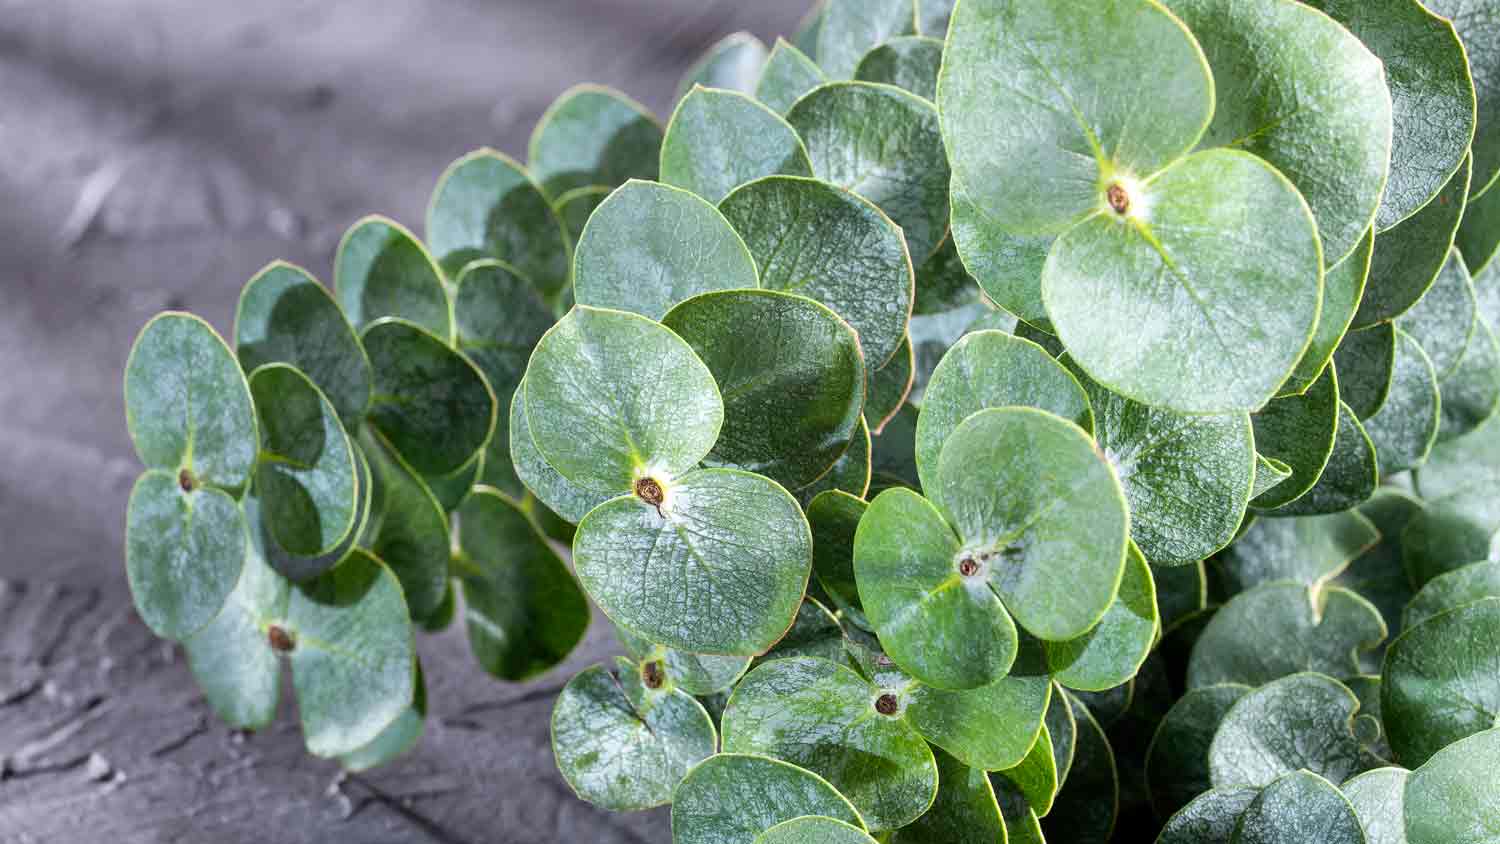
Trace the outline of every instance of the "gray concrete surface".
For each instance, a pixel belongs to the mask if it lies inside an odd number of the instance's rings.
[[[161,308],[190,308],[228,333],[239,288],[265,262],[287,257],[327,277],[339,235],[356,218],[377,210],[418,228],[429,191],[446,162],[483,144],[523,157],[531,125],[557,93],[582,80],[615,85],[665,114],[679,74],[706,45],[738,28],[768,37],[791,30],[809,3],[803,0],[0,0],[0,844],[94,842],[667,842],[666,813],[612,816],[577,801],[554,770],[546,731],[552,698],[569,675],[612,648],[602,617],[571,662],[531,685],[504,685],[478,672],[457,629],[422,641],[433,710],[427,735],[413,755],[369,775],[341,779],[334,765],[305,756],[290,705],[271,731],[248,737],[231,734],[207,712],[179,653],[153,639],[130,611],[121,554],[124,502],[139,467],[125,431],[120,383],[126,351],[140,326]]]

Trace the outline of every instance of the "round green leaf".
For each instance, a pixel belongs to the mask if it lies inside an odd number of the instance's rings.
[[[1386,322],[1365,329],[1351,330],[1345,334],[1336,351],[1334,360],[1338,375],[1339,397],[1362,422],[1377,413],[1387,400],[1392,385],[1397,344],[1394,323]]]
[[[961,424],[944,444],[931,494],[936,507],[945,514],[961,541],[950,565],[955,586],[960,586],[960,554],[976,556],[980,571],[974,585],[999,596],[1015,619],[1032,634],[1050,641],[1065,641],[1092,629],[1112,603],[1123,572],[1129,520],[1123,493],[1112,469],[1080,427],[1044,411],[1015,407],[982,410]],[[857,571],[862,555],[856,550]]]
[[[566,91],[551,105],[533,129],[528,146],[528,162],[533,177],[547,196],[555,200],[569,190],[590,185],[617,186],[632,178],[655,180],[658,174],[662,127],[648,109],[617,91],[600,86],[580,85]]]
[[[1397,320],[1397,326],[1417,341],[1428,355],[1439,380],[1446,378],[1455,370],[1474,331],[1477,306],[1474,289],[1467,269],[1459,252],[1453,248],[1436,279],[1419,302]]]
[[[1095,9],[1060,0],[1021,4],[1014,0],[969,0],[958,7],[950,22],[945,60],[937,91],[944,139],[955,174],[979,209],[1016,235],[1056,235],[1099,210],[1107,181],[1119,177],[1142,179],[1153,174],[1194,147],[1208,123],[1214,107],[1214,84],[1201,50],[1185,26],[1153,0],[1130,0]]]
[[[690,191],[715,205],[738,186],[763,177],[779,174],[809,176],[814,172],[805,146],[793,128],[773,110],[736,91],[693,87],[681,101],[667,128],[661,152],[661,181]],[[640,217],[634,222],[650,221],[649,217]],[[692,236],[682,233],[685,240]]]
[[[1335,264],[1351,252],[1374,220],[1387,181],[1392,147],[1393,108],[1382,61],[1348,31],[1325,15],[1290,0],[1173,0],[1171,6],[1199,40],[1214,75],[1216,103],[1213,121],[1202,139],[1205,146],[1236,148],[1262,158],[1290,180],[1311,206],[1328,264]]]
[[[1320,674],[1303,673],[1284,677],[1244,694],[1223,717],[1209,749],[1208,760],[1212,783],[1217,788],[1240,786],[1266,787],[1285,774],[1306,769],[1339,784],[1365,768],[1362,744],[1353,731],[1353,720],[1360,703],[1353,693],[1334,679]]]
[[[862,415],[847,449],[830,470],[813,483],[793,492],[805,509],[818,494],[825,491],[838,490],[861,499],[868,491],[871,479],[871,435],[865,419]]]
[[[359,470],[352,447],[334,406],[304,373],[287,364],[271,363],[252,372],[249,381],[263,433],[262,452],[255,473],[255,486],[272,539],[283,549],[296,556],[311,557],[325,554],[339,546],[356,527],[360,499]]]
[[[755,839],[755,844],[875,844],[875,840],[861,829],[845,822],[823,817],[807,816],[783,822],[769,829]]]
[[[1378,229],[1388,229],[1428,203],[1463,160],[1474,134],[1475,96],[1467,56],[1451,23],[1431,13],[1416,0],[1370,3],[1357,0],[1316,0],[1308,5],[1325,12],[1356,35],[1383,63],[1392,101],[1393,131],[1390,174],[1375,221]]]
[[[509,421],[509,448],[513,461],[512,466],[520,482],[547,507],[569,522],[577,524],[592,509],[615,495],[615,491],[591,489],[577,485],[562,476],[541,456],[531,435],[526,407],[526,392],[524,379],[516,389],[510,406]]]
[[[689,473],[663,486],[664,498],[658,508],[635,496],[620,496],[592,510],[580,524],[573,545],[575,567],[586,590],[614,622],[653,642],[697,653],[752,655],[768,650],[791,626],[805,590],[811,567],[811,534],[797,502],[778,485],[760,476],[735,470],[707,469]]]
[[[755,96],[777,114],[785,114],[799,98],[828,80],[821,68],[801,50],[779,37],[773,46],[755,90]]]
[[[578,242],[589,218],[597,207],[615,190],[611,186],[589,185],[572,189],[557,197],[553,202],[553,206],[569,237],[570,245]]]
[[[307,750],[316,756],[339,757],[365,747],[412,705],[415,698],[415,647],[407,604],[397,578],[376,558],[357,548],[343,563],[314,580],[294,588],[288,600],[283,629],[293,647],[289,656]]]
[[[542,673],[561,662],[581,640],[591,618],[587,601],[566,565],[520,508],[495,490],[481,487],[466,500],[459,512],[459,544],[462,551],[457,569],[463,590],[465,614],[471,649],[485,671],[508,682],[518,682]]]
[[[176,473],[150,468],[134,483],[127,508],[125,549],[128,580],[138,615],[156,635],[179,642],[206,628],[219,614],[239,582],[246,558],[247,534],[244,517],[232,497],[217,488],[202,486],[185,491]]]
[[[1203,792],[1170,818],[1156,840],[1156,844],[1232,844],[1237,821],[1261,792],[1257,788],[1230,788]]]
[[[1051,740],[1054,762],[1059,782],[1065,781],[1070,771],[1076,748],[1078,727],[1071,705],[1071,695],[1054,683],[1054,690],[1044,717],[1044,725]]]
[[[1204,609],[1207,604],[1207,583],[1206,572],[1202,563],[1183,566],[1163,566],[1151,565],[1152,576],[1156,587],[1161,630],[1168,633],[1182,621]]]
[[[1475,319],[1475,329],[1455,370],[1448,377],[1439,379],[1440,409],[1439,442],[1449,441],[1475,430],[1492,418],[1500,407],[1500,345],[1489,323],[1483,317]]]
[[[630,311],[659,321],[675,304],[705,291],[758,287],[755,264],[743,242],[716,208],[688,191],[652,182],[631,181],[622,186],[600,205],[588,222],[577,248],[574,271],[577,300],[581,305]]]
[[[991,780],[995,788],[995,794],[1006,829],[1006,841],[1010,844],[1044,844],[1043,832],[1035,811],[1018,788],[1004,779],[995,778]]]
[[[544,336],[537,347],[526,376],[526,410],[529,430],[539,452],[563,477],[584,488],[628,492],[638,478],[659,472],[669,480],[693,468],[710,450],[718,438],[724,416],[723,403],[710,371],[681,338],[660,324],[632,313],[577,306]]]
[[[1050,811],[1060,784],[1052,741],[1044,724],[1033,745],[1022,762],[1006,770],[994,772],[1023,794],[1033,810],[1043,816]]]
[[[339,245],[334,264],[335,287],[338,301],[353,327],[362,333],[376,321],[386,317],[398,317],[425,329],[446,343],[452,336],[452,310],[443,282],[443,274],[429,252],[411,232],[393,220],[371,215],[354,224],[345,234]],[[376,378],[380,376],[381,365],[371,357]],[[378,382],[373,389],[377,395],[381,392]]]
[[[1194,644],[1188,664],[1187,683],[1190,689],[1229,681],[1256,686],[1298,672],[1313,671],[1334,676],[1347,676],[1359,673],[1358,651],[1376,646],[1387,633],[1378,611],[1362,597],[1338,587],[1311,588],[1296,582],[1274,582],[1261,585],[1235,596],[1215,613]]]
[[[371,388],[370,363],[351,326],[328,291],[303,269],[279,260],[264,268],[244,286],[237,308],[234,333],[238,358],[245,373],[269,363],[285,362],[305,373],[332,402],[345,426],[358,425],[369,403]]]
[[[1430,504],[1412,519],[1400,537],[1404,567],[1414,587],[1421,587],[1434,578],[1491,555],[1497,530],[1490,520],[1470,511],[1461,502],[1443,501]]]
[[[914,293],[914,271],[902,231],[871,202],[839,187],[812,179],[776,175],[742,186],[726,197],[719,207],[747,244],[761,272],[761,287],[806,295],[826,305],[852,325],[859,334],[868,367],[884,366],[905,339]]]
[[[1336,443],[1340,411],[1338,379],[1335,366],[1326,369],[1305,393],[1273,399],[1251,417],[1257,453],[1281,461],[1292,469],[1293,476],[1252,500],[1252,506],[1259,510],[1273,509],[1297,500],[1315,485],[1325,469]]]
[[[1400,316],[1417,303],[1432,284],[1446,261],[1461,219],[1466,214],[1465,197],[1469,189],[1472,159],[1466,159],[1434,199],[1421,209],[1397,225],[1377,234],[1366,288],[1352,326],[1362,328]]]
[[[1500,524],[1500,457],[1500,424],[1491,420],[1472,432],[1434,447],[1428,460],[1415,474],[1416,488],[1434,511],[1445,511],[1465,518],[1488,533],[1493,533]],[[1488,556],[1482,553],[1467,558],[1448,562],[1467,562]]]
[[[938,768],[938,791],[931,808],[913,823],[891,835],[892,844],[929,844],[939,842],[1002,842],[1007,840],[1005,824],[996,799],[996,794],[985,771],[967,766],[955,758],[939,750],[934,750]]]
[[[1460,250],[1471,271],[1476,278],[1482,275],[1485,269],[1491,267],[1494,256],[1500,251],[1500,194],[1487,191],[1481,196],[1470,195],[1466,204],[1461,205],[1463,219],[1460,223],[1454,243]]]
[[[1500,756],[1500,729],[1491,729],[1459,741],[1441,750],[1407,778],[1404,801],[1406,841],[1412,844],[1490,844],[1500,829],[1500,809],[1496,803],[1500,788],[1500,770],[1494,763]]]
[[[1500,598],[1500,562],[1483,561],[1466,565],[1443,574],[1428,581],[1405,608],[1404,625],[1409,628],[1452,609],[1487,598]]]
[[[1057,794],[1052,811],[1042,821],[1042,829],[1049,840],[1060,842],[1109,841],[1114,830],[1119,808],[1119,782],[1114,753],[1104,731],[1085,705],[1070,696],[1069,701],[1078,726],[1075,756],[1068,776]]]
[[[1477,95],[1477,116],[1473,150],[1475,174],[1472,193],[1477,196],[1484,193],[1500,176],[1500,143],[1496,136],[1496,128],[1500,123],[1500,56],[1490,47],[1500,39],[1500,16],[1487,4],[1470,5],[1458,0],[1431,0],[1424,4],[1434,13],[1450,20],[1466,48],[1472,78]]]
[[[854,570],[862,608],[894,661],[921,681],[940,688],[971,689],[986,686],[1003,677],[1013,663],[1018,637],[1012,618],[987,580],[976,577],[970,586],[958,570],[962,542],[934,506],[911,490],[894,488],[877,495],[859,524],[854,539]]]
[[[1344,783],[1341,789],[1354,809],[1364,831],[1368,844],[1407,844],[1405,833],[1404,798],[1409,772],[1403,769],[1387,767],[1368,771]]]
[[[1087,691],[1101,691],[1123,684],[1135,676],[1155,641],[1158,628],[1158,617],[1155,588],[1150,569],[1134,542],[1128,544],[1124,573],[1115,599],[1098,624],[1082,636],[1067,641],[1044,643],[1047,663],[1055,679],[1064,686]]]
[[[1021,764],[1037,741],[1049,703],[1052,684],[1045,674],[1033,668],[1028,674],[1014,672],[984,687],[962,691],[947,691],[916,683],[907,688],[904,715],[907,723],[928,741],[950,753],[965,765],[982,770],[1005,770]]]
[[[637,811],[671,802],[673,791],[693,767],[714,754],[716,742],[715,729],[702,705],[685,693],[674,689],[648,687],[632,662],[616,658],[612,667],[595,664],[570,680],[555,703],[551,719],[552,746],[560,772],[579,798],[612,811]]]
[[[372,497],[372,512],[361,543],[381,559],[398,578],[414,618],[425,618],[440,607],[448,588],[448,571],[451,552],[450,528],[446,513],[424,480],[381,439],[368,429],[362,435],[363,451],[370,462],[375,486]]]
[[[1147,752],[1145,771],[1152,807],[1160,817],[1170,817],[1192,802],[1194,798],[1212,787],[1209,752],[1211,743],[1226,713],[1251,689],[1247,686],[1225,683],[1192,689],[1176,701],[1157,727]]]
[[[912,33],[915,25],[913,0],[826,0],[817,37],[816,58],[832,79],[848,79],[853,76],[860,59],[869,49],[894,37]]]
[[[809,298],[770,290],[733,290],[699,295],[675,306],[662,322],[684,340],[712,372],[724,401],[724,425],[705,463],[764,474],[790,489],[800,489],[827,473],[848,448],[858,426],[865,397],[866,375],[858,334],[832,311]]]
[[[1353,562],[1333,579],[1332,583],[1351,590],[1370,600],[1379,610],[1392,637],[1402,628],[1402,612],[1413,593],[1413,587],[1404,566],[1402,547],[1402,535],[1407,525],[1422,510],[1423,504],[1413,496],[1387,485],[1378,489],[1369,500],[1359,506],[1358,512],[1367,518],[1381,537],[1377,543],[1355,558]]]
[[[474,363],[419,326],[392,317],[378,321],[364,329],[362,340],[374,367],[375,389],[368,420],[415,470],[426,475],[442,475],[462,467],[487,443],[494,429],[497,413],[496,397]]]
[[[864,411],[865,419],[875,419],[874,433],[879,434],[887,423],[908,399],[913,391],[916,361],[912,342],[909,335],[892,358],[882,367],[867,371],[868,381]]]
[[[723,717],[723,746],[726,753],[758,753],[782,759],[821,775],[848,797],[873,830],[902,828],[923,814],[933,802],[937,788],[938,773],[932,752],[920,736],[896,712],[888,716],[877,709],[878,701],[900,692],[873,687],[851,669],[811,656],[770,661],[748,673],[731,696]]]
[[[673,844],[754,844],[756,836],[782,822],[806,816],[828,817],[863,828],[864,822],[852,804],[824,779],[810,771],[779,760],[753,755],[722,753],[703,761],[690,771],[673,793],[671,816]]]
[[[186,471],[189,485],[208,485],[237,491],[248,483],[257,459],[258,443],[257,422],[248,384],[231,350],[207,322],[191,314],[168,312],[154,317],[138,334],[126,364],[124,386],[127,425],[136,451],[147,468],[177,473]]]
[[[280,699],[281,666],[267,636],[268,627],[285,615],[291,585],[267,564],[257,536],[252,532],[240,577],[220,613],[204,628],[183,642],[188,664],[212,710],[226,723],[236,729],[259,730],[271,725]],[[258,505],[248,496],[244,505],[245,520],[253,525],[259,521]]]
[[[1353,252],[1324,273],[1324,294],[1316,329],[1311,340],[1291,376],[1280,388],[1278,395],[1301,393],[1309,389],[1329,363],[1345,335],[1363,296],[1369,273],[1374,239],[1373,228],[1368,230]]]
[[[680,83],[677,92],[678,97],[688,96],[695,87],[713,88],[748,93],[753,89],[768,56],[768,51],[764,43],[748,32],[736,32],[724,37],[709,48],[702,57],[689,68]]]
[[[532,282],[543,296],[556,296],[568,282],[568,244],[563,222],[522,165],[496,151],[485,147],[455,161],[438,180],[426,213],[426,231],[430,249],[452,279],[472,260],[484,258],[503,260]],[[455,306],[456,316],[462,311]]]
[[[818,582],[841,610],[858,612],[863,617],[855,576],[854,555],[856,531],[869,505],[855,495],[836,489],[817,494],[805,508],[813,538],[813,571]]]
[[[1443,612],[1409,629],[1389,645],[1382,675],[1382,713],[1391,746],[1400,761],[1409,767],[1421,765],[1442,748],[1472,734],[1495,727],[1500,721],[1500,598],[1487,598]]]
[[[1369,499],[1379,483],[1378,458],[1373,444],[1359,419],[1346,404],[1341,403],[1338,427],[1333,451],[1322,473],[1313,488],[1296,500],[1275,511],[1275,515],[1311,515],[1343,512]],[[1497,398],[1500,398],[1500,381],[1496,381]]]
[[[1286,518],[1260,518],[1249,526],[1239,538],[1214,561],[1224,587],[1232,596],[1265,583],[1288,580],[1311,586],[1317,586],[1338,575],[1358,556],[1375,545],[1381,535],[1368,518],[1354,510],[1326,515]]]
[[[1237,150],[1211,150],[1193,155],[1131,188],[1127,213],[1116,213],[1096,195],[1090,206],[1091,216],[1059,237],[1047,258],[1042,277],[1042,293],[1047,312],[1070,355],[1099,382],[1142,403],[1195,413],[1256,409],[1272,396],[1300,359],[1316,326],[1321,298],[1322,256],[1314,223],[1303,200],[1287,179],[1256,157]]]
[[[991,216],[971,200],[955,174],[951,187],[951,225],[952,237],[964,266],[991,300],[1015,316],[1032,324],[1049,325],[1041,291],[1041,272],[1048,253],[1056,238],[1052,235],[1022,236],[1009,233],[996,217]]]
[[[1119,477],[1130,509],[1132,537],[1147,559],[1158,565],[1186,565],[1203,559],[1230,542],[1243,519],[1255,476],[1255,446],[1248,414],[1188,415],[1140,404],[1108,390],[1075,369],[1093,410],[1093,429],[1098,445]]]
[[[1332,783],[1312,772],[1296,771],[1287,774],[1268,786],[1249,804],[1236,827],[1233,840],[1237,844],[1302,844],[1313,840],[1323,844],[1365,844],[1366,838],[1352,805]]]
[[[892,39],[873,48],[862,57],[853,75],[856,80],[895,86],[930,101],[935,99],[938,74],[942,60],[944,44],[942,40],[930,37],[904,36]]]
[[[971,415],[987,408],[1022,406],[1038,408],[1074,422],[1087,431],[1094,430],[1095,420],[1088,395],[1075,377],[1042,348],[1033,343],[994,329],[966,334],[952,347],[935,369],[924,394],[922,412],[917,418],[915,456],[924,489],[936,489],[940,452],[955,430]]]
[[[707,696],[730,689],[750,666],[751,658],[742,656],[719,656],[693,653],[654,644],[621,628],[616,628],[615,632],[627,654],[638,663],[661,661],[665,681],[691,695]]]
[[[350,753],[341,755],[338,761],[345,771],[359,773],[388,763],[410,751],[420,740],[424,732],[427,709],[425,680],[420,662],[416,660],[414,667],[416,677],[413,703],[370,743]]]
[[[1417,341],[1398,328],[1396,332],[1397,343],[1388,398],[1377,413],[1365,420],[1365,429],[1375,447],[1381,476],[1386,476],[1417,467],[1425,462],[1437,435],[1440,416],[1440,398],[1435,371],[1430,359]]]
[[[949,168],[943,149],[937,112],[931,102],[893,86],[859,82],[840,82],[823,85],[799,100],[787,114],[787,120],[805,140],[815,176],[860,195],[877,205],[903,230],[913,262],[921,263],[934,253],[947,234],[949,218]]]

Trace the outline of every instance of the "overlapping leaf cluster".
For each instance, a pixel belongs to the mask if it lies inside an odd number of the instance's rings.
[[[729,36],[692,68],[666,126],[625,96],[594,86],[567,91],[536,126],[525,167],[486,150],[455,162],[434,192],[424,245],[394,223],[372,218],[351,229],[335,262],[335,298],[298,270],[277,264],[249,284],[236,327],[237,361],[203,323],[169,314],[143,333],[126,379],[133,434],[148,468],[131,508],[130,579],[146,622],[185,645],[214,705],[234,724],[262,724],[275,700],[278,649],[289,655],[311,749],[357,766],[384,761],[419,736],[422,699],[409,625],[440,626],[460,597],[477,658],[494,676],[515,681],[557,664],[582,636],[589,598],[614,622],[625,656],[574,676],[552,713],[553,746],[562,775],[583,799],[622,812],[670,804],[675,842],[797,843],[1139,840],[1171,842],[1483,842],[1500,830],[1500,569],[1489,558],[1500,523],[1500,248],[1499,5],[1491,2],[1312,0],[826,0],[791,42]],[[354,658],[321,630],[375,646],[383,661]],[[572,574],[541,536],[572,542]]]

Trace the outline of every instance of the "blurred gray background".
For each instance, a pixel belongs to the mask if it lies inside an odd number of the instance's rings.
[[[232,735],[208,713],[179,653],[152,638],[130,611],[121,550],[125,501],[139,467],[124,427],[121,385],[124,358],[139,326],[162,308],[192,309],[228,335],[240,285],[269,260],[286,257],[326,279],[344,227],[368,212],[383,212],[419,230],[429,190],[448,161],[483,144],[523,159],[530,127],[557,94],[583,80],[616,86],[666,116],[678,78],[699,53],[723,35],[745,28],[767,40],[793,29],[811,0],[0,0],[0,842],[482,842],[667,842],[666,812],[611,816],[576,800],[553,766],[546,727],[553,696],[570,675],[614,647],[601,616],[571,662],[528,686],[502,684],[483,675],[468,656],[460,625],[421,642],[433,710],[420,748],[396,764],[367,775],[340,778],[336,766],[304,755],[294,711],[286,704],[275,728],[252,737]]]

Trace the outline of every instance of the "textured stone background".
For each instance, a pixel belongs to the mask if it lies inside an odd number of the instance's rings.
[[[577,801],[554,770],[546,726],[553,696],[567,677],[613,647],[602,617],[571,663],[527,686],[504,685],[477,672],[458,628],[421,642],[434,711],[419,750],[384,770],[343,780],[334,765],[305,756],[290,705],[272,730],[250,737],[232,736],[204,707],[179,653],[153,639],[130,611],[121,553],[124,503],[139,468],[124,427],[120,378],[130,342],[151,314],[165,308],[190,308],[228,334],[240,285],[270,259],[286,257],[327,278],[337,240],[351,221],[376,210],[418,228],[429,191],[447,161],[484,144],[523,158],[530,127],[557,93],[580,81],[618,86],[664,115],[680,73],[708,44],[739,28],[767,37],[792,31],[807,0],[0,0],[0,842],[270,842],[667,842],[665,812],[613,817]]]

